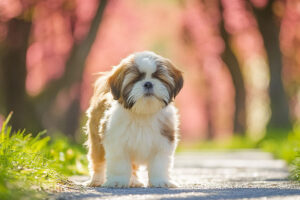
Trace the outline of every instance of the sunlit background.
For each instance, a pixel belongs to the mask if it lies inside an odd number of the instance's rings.
[[[92,91],[92,85],[97,77],[96,73],[109,70],[123,58],[136,51],[150,50],[169,58],[184,72],[185,84],[175,102],[181,114],[181,140],[186,141],[197,141],[211,139],[223,140],[235,135],[246,135],[257,140],[263,137],[269,130],[276,129],[290,130],[300,122],[300,0],[136,0],[13,0],[0,0],[0,124],[10,111],[14,112],[11,122],[14,128],[25,128],[34,132],[47,129],[49,134],[60,132],[76,140],[83,135],[82,128],[86,119],[84,113],[88,106]]]

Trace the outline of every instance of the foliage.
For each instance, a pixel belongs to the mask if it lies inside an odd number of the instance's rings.
[[[282,133],[283,131],[278,131],[274,131],[261,141],[259,143],[259,147],[266,151],[274,153],[275,156],[283,159],[290,163],[295,159],[296,155],[297,148],[299,147],[300,143],[300,131],[293,131],[290,133]]]
[[[297,154],[294,160],[293,161],[292,177],[296,180],[300,181],[300,151],[298,148]]]
[[[292,178],[299,180],[300,180],[300,129],[294,129],[292,132],[283,134],[283,130],[276,131],[274,130],[273,129],[272,134],[267,134],[267,137],[265,138],[260,142],[259,142],[258,146],[264,150],[272,153],[277,157],[286,160],[291,166],[291,174]]]
[[[292,169],[291,174],[294,179],[300,181],[300,150],[298,147],[297,153],[295,158],[292,162]]]
[[[46,148],[47,151],[50,152],[50,158],[55,161],[54,165],[57,170],[61,173],[65,175],[86,174],[87,174],[88,170],[87,168],[88,164],[86,157],[86,149],[81,145],[73,143],[70,142],[68,138],[62,135],[58,135],[60,136],[55,136],[49,147]]]
[[[78,173],[83,173],[83,167],[79,167],[85,162],[83,156],[83,149],[68,143],[66,139],[62,138],[55,140],[49,145],[50,137],[44,136],[44,132],[40,133],[35,137],[32,137],[31,134],[25,134],[25,130],[12,133],[12,127],[7,125],[11,115],[10,115],[3,124],[0,134],[0,199],[38,199],[46,196],[47,192],[57,190],[60,184],[67,184],[65,175],[68,175]],[[77,167],[80,170],[76,170]]]

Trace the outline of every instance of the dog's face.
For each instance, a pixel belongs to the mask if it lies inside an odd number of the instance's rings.
[[[127,109],[129,109],[133,112],[142,114],[155,113],[171,102],[179,92],[183,85],[183,80],[182,73],[177,69],[174,66],[169,60],[151,52],[140,52],[123,59],[121,63],[113,69],[112,75],[109,77],[108,81],[111,88],[111,92],[115,100],[117,100]]]

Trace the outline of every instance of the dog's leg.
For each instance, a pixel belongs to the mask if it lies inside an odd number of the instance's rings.
[[[135,164],[132,164],[132,173],[130,181],[130,187],[143,187],[144,185],[143,183],[139,181],[137,173],[139,169],[139,166]]]
[[[178,187],[175,183],[170,180],[169,174],[169,170],[172,164],[173,160],[172,161],[173,156],[166,152],[158,152],[150,161],[148,165],[149,186],[154,187]]]
[[[85,185],[93,187],[99,186],[104,183],[105,177],[105,153],[101,139],[101,138],[100,134],[104,134],[103,133],[99,133],[99,129],[100,119],[102,118],[104,110],[105,110],[105,102],[106,101],[102,100],[91,105],[87,112],[89,118],[88,119],[86,129],[87,127],[88,140],[88,144],[89,150],[88,155],[90,175],[91,175],[91,180],[86,183]],[[104,127],[103,129],[104,124],[101,124],[101,131],[104,132]]]
[[[114,152],[112,156],[108,153],[106,154],[107,170],[106,174],[107,178],[106,182],[103,185],[103,187],[121,187],[119,188],[129,187],[130,180],[132,168],[131,170],[131,162],[128,156],[124,155],[123,152]],[[111,152],[113,151],[109,151],[107,152]]]
[[[103,146],[100,142],[100,140],[97,144],[96,141],[90,141],[89,148],[88,157],[89,163],[89,167],[91,179],[86,183],[85,184],[86,186],[95,187],[100,186],[104,183],[105,179],[105,158],[104,156],[105,154]]]
[[[95,187],[100,186],[104,183],[105,177],[105,165],[104,150],[102,144],[98,144],[97,146],[91,145],[89,148],[88,158],[89,162],[89,167],[91,179],[86,184],[86,186]]]

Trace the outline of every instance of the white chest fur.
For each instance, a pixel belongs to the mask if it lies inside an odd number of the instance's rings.
[[[141,164],[145,164],[145,163],[159,152],[163,151],[167,151],[169,152],[174,150],[175,144],[170,142],[166,137],[161,134],[161,122],[166,118],[170,118],[176,116],[176,112],[175,108],[171,105],[161,110],[160,112],[153,115],[136,115],[125,109],[120,105],[116,103],[112,106],[111,110],[108,111],[110,116],[104,138],[103,143],[106,153],[108,154],[127,156],[133,162]]]

